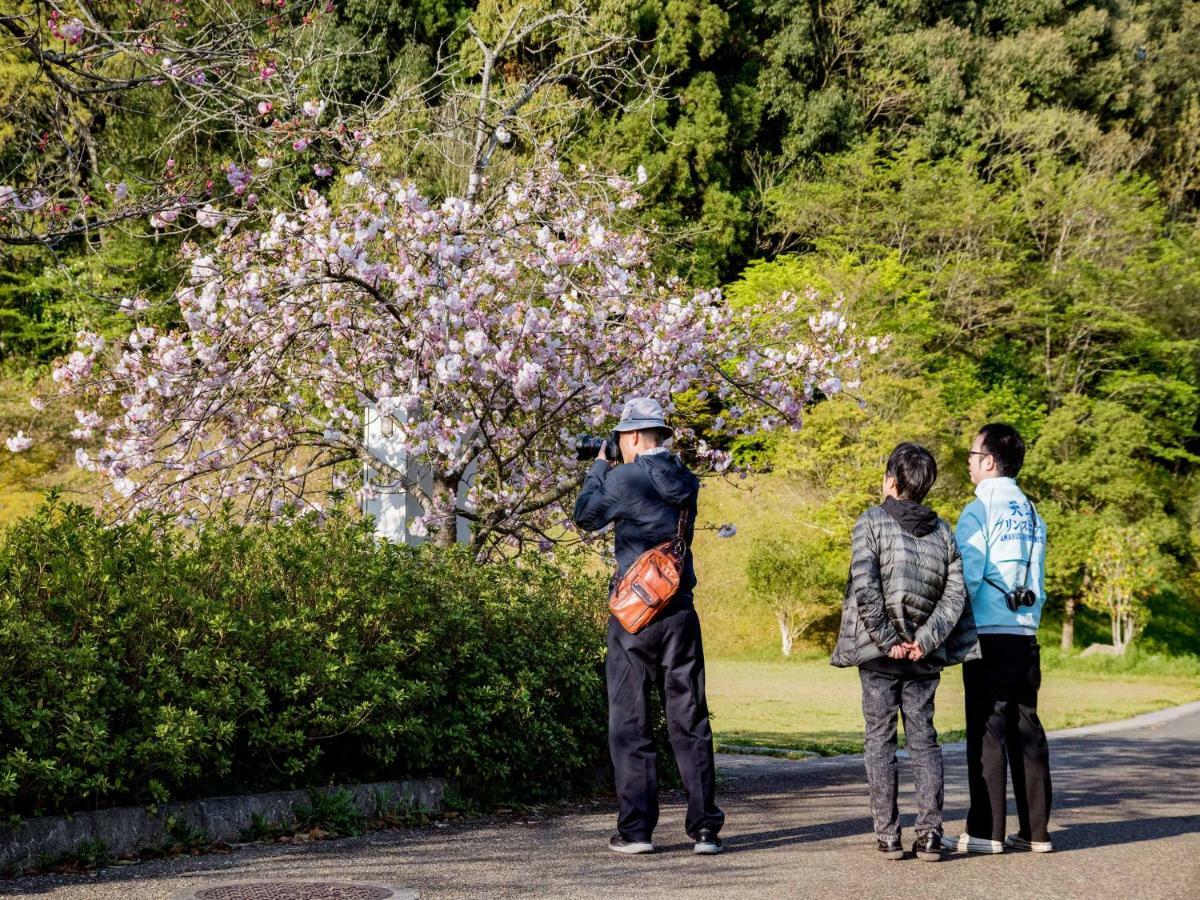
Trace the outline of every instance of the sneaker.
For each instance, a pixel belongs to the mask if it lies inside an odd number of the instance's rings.
[[[1004,852],[1004,844],[999,841],[977,838],[964,833],[954,838],[947,838],[942,841],[943,846],[952,851],[985,854],[999,854]]]
[[[900,835],[883,837],[877,836],[877,850],[886,860],[900,860],[904,858],[904,851],[902,847]]]
[[[618,833],[613,835],[608,842],[608,848],[615,852],[627,854],[639,854],[654,853],[655,847],[650,841],[634,841],[626,839],[624,836]]]
[[[702,855],[713,855],[721,853],[723,849],[721,841],[713,830],[706,828],[701,828],[698,832],[694,847],[694,853]]]
[[[1014,850],[1027,851],[1038,853],[1051,853],[1053,849],[1051,841],[1034,841],[1024,838],[1018,835],[1008,835],[1004,841],[1005,846]]]
[[[924,861],[941,861],[941,837],[937,832],[929,831],[919,835],[913,845],[913,851],[917,858]]]

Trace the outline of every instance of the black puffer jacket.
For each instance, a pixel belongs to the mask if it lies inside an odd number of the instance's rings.
[[[978,656],[977,636],[963,582],[961,558],[950,526],[939,518],[934,529],[920,536],[911,532],[884,509],[876,505],[860,515],[853,532],[851,570],[844,601],[841,628],[831,664],[841,667],[854,666],[885,657],[889,649],[899,643],[917,641],[930,663],[953,665]]]
[[[673,606],[691,605],[696,581],[691,549],[694,527],[699,480],[675,455],[664,453],[640,454],[632,463],[610,467],[604,460],[597,460],[587,474],[573,513],[573,521],[583,530],[596,531],[615,521],[616,578],[620,578],[633,562],[649,548],[675,537],[680,509],[687,508],[689,512],[686,534],[688,547],[679,589],[672,601]]]

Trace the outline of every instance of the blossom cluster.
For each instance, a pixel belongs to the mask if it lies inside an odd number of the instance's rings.
[[[803,411],[816,397],[855,387],[862,344],[836,305],[821,309],[816,296],[785,294],[767,308],[736,310],[716,290],[692,291],[680,281],[655,277],[648,235],[624,222],[637,199],[635,182],[540,165],[477,203],[454,197],[435,202],[411,183],[383,178],[366,162],[343,178],[343,203],[309,191],[299,211],[276,211],[259,230],[206,206],[204,225],[226,225],[209,244],[185,246],[191,271],[174,296],[185,328],[166,332],[138,322],[119,348],[85,332],[53,374],[65,394],[88,398],[77,414],[78,465],[104,475],[122,512],[165,507],[191,519],[229,500],[263,511],[312,502],[315,493],[345,485],[345,471],[367,464],[397,485],[410,476],[373,458],[362,440],[364,408],[382,415],[410,460],[432,474],[435,486],[414,529],[440,528],[466,513],[480,532],[501,539],[543,538],[561,527],[581,476],[571,437],[609,426],[630,394],[655,396],[671,408],[671,397],[692,389],[725,411],[707,431],[720,437],[799,425]],[[729,457],[683,427],[678,436],[717,471],[729,465]],[[465,506],[455,499],[470,472]]]
[[[0,186],[0,243],[55,245],[121,222],[147,222],[157,236],[185,232],[195,225],[191,214],[209,201],[252,211],[279,176],[292,177],[286,153],[306,151],[304,169],[330,170],[330,161],[346,153],[342,115],[358,115],[345,105],[327,111],[328,100],[307,95],[314,89],[305,75],[316,65],[337,62],[347,51],[339,42],[324,39],[326,29],[335,27],[333,5],[323,0],[290,3],[272,0],[264,12],[242,4],[208,4],[202,24],[193,22],[188,1],[105,3],[101,12],[81,0],[35,5],[35,11],[47,10],[43,28],[30,17],[10,49],[41,91],[55,98],[49,108],[85,109],[111,103],[133,115],[145,102],[169,105],[171,122],[160,129],[165,144],[154,149],[170,159],[160,172],[147,171],[143,148],[126,156],[120,148],[104,162],[107,192],[89,191],[70,152],[54,149],[71,147],[74,139],[61,131],[72,118],[60,116],[44,123],[42,110],[18,110],[10,155],[19,162],[9,168],[14,181]],[[207,148],[197,152],[197,134],[214,129],[239,135],[234,162],[213,158]],[[277,157],[271,173],[254,170],[254,157]]]

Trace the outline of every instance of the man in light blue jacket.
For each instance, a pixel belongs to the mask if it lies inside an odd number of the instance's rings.
[[[957,523],[956,538],[962,558],[964,580],[980,640],[981,658],[964,664],[968,776],[970,803],[965,833],[946,842],[953,849],[967,852],[1002,853],[1006,848],[1042,852],[1053,850],[1047,829],[1052,795],[1047,738],[1037,713],[1037,697],[1041,681],[1040,656],[1037,633],[1045,600],[1044,581],[1046,525],[1015,481],[1024,460],[1025,446],[1020,434],[1010,425],[988,424],[976,436],[969,455],[969,469],[977,497],[964,510]],[[1010,767],[1020,827],[1017,834],[1006,835],[1007,771]]]

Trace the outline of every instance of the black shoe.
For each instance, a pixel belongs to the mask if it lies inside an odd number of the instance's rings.
[[[877,836],[877,850],[885,859],[892,860],[900,860],[904,858],[904,853],[899,835],[896,836],[883,838]]]
[[[913,845],[913,851],[917,858],[924,861],[941,861],[941,836],[936,832],[931,831],[919,834]]]
[[[608,848],[615,852],[627,854],[640,854],[653,853],[655,849],[654,845],[649,841],[637,841],[629,840],[619,833],[612,835],[608,843]]]
[[[698,832],[694,847],[694,853],[702,855],[713,855],[721,853],[723,849],[722,843],[713,830],[709,828],[701,828]]]

